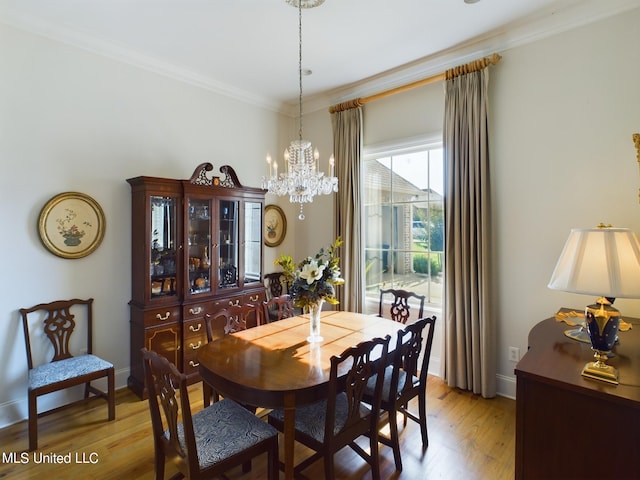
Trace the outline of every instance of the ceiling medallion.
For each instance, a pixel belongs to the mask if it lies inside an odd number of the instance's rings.
[[[301,8],[314,8],[323,4],[325,0],[286,0],[286,3],[297,8],[301,6]],[[300,6],[299,4],[300,2],[301,4]]]

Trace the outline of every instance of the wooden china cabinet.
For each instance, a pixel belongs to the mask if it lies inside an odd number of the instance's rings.
[[[127,385],[142,399],[146,396],[140,348],[144,347],[162,354],[188,375],[190,383],[199,381],[197,351],[206,341],[205,316],[229,305],[265,301],[265,291],[262,281],[264,190],[242,186],[230,165],[220,167],[221,176],[208,176],[213,167],[209,162],[198,166],[189,181],[144,176],[128,179],[132,192],[132,298],[130,302],[130,374]],[[214,335],[224,335],[222,329]]]

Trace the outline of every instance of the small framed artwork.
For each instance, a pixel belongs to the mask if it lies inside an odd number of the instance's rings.
[[[265,219],[264,242],[267,247],[274,247],[280,245],[285,238],[287,225],[285,215],[282,209],[276,205],[267,205],[265,208]]]
[[[53,254],[63,258],[71,259],[85,257],[94,251],[100,244],[103,239],[106,227],[104,214],[99,204],[92,198],[85,194],[77,192],[66,192],[57,195],[50,199],[41,210],[38,222],[39,235],[42,243]]]

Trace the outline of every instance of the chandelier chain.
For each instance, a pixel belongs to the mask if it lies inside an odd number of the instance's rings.
[[[298,17],[299,23],[298,27],[299,45],[298,65],[299,75],[299,130],[298,134],[300,142],[302,139],[302,100],[303,96],[302,73],[302,2],[303,1],[299,0],[298,5]]]
[[[329,160],[329,174],[325,175],[320,169],[318,151],[313,149],[311,142],[304,140],[302,135],[303,127],[303,109],[302,26],[302,8],[313,8],[322,4],[325,0],[286,0],[287,3],[298,8],[298,50],[299,112],[299,122],[298,139],[291,142],[289,146],[284,153],[284,168],[279,172],[277,161],[272,161],[271,156],[267,154],[268,176],[263,177],[262,188],[273,194],[280,196],[288,195],[291,203],[299,203],[301,208],[297,219],[304,220],[303,204],[312,202],[315,195],[328,195],[338,191],[338,179],[334,175],[335,160],[332,154]]]

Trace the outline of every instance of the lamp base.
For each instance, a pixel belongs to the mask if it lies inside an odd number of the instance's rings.
[[[617,336],[619,326],[620,312],[611,306],[611,300],[604,297],[599,297],[596,305],[590,305],[586,307],[585,312],[586,325],[594,354],[595,361],[587,363],[582,372],[583,376],[617,385],[618,383],[618,373],[615,368],[606,364],[607,355],[614,346]]]
[[[618,377],[618,373],[617,369],[597,360],[596,362],[588,362],[583,369],[581,374],[585,377],[602,381],[617,385],[619,384]]]

